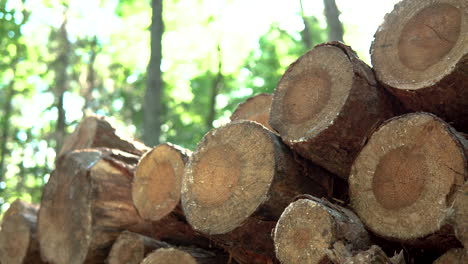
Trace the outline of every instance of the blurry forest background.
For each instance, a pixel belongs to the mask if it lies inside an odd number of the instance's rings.
[[[171,142],[193,149],[201,138],[209,129],[226,123],[238,103],[255,94],[274,91],[277,82],[288,65],[313,46],[331,39],[342,39],[356,50],[361,58],[369,62],[368,50],[374,33],[386,13],[391,10],[396,0],[375,1],[371,0],[348,1],[330,0],[147,0],[0,0],[0,207],[3,212],[15,198],[39,203],[42,188],[54,166],[55,153],[59,150],[66,135],[71,133],[84,114],[95,113],[111,117],[117,127],[153,146],[161,142]]]

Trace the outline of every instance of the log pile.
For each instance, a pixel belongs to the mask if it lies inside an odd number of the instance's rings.
[[[361,61],[350,47],[338,42],[320,44],[302,56],[286,70],[273,95],[260,94],[241,104],[231,117],[232,122],[208,132],[193,152],[171,143],[166,143],[150,148],[135,140],[123,136],[103,117],[87,116],[67,140],[56,160],[56,167],[44,189],[40,207],[18,201],[14,202],[4,216],[0,233],[0,263],[42,263],[59,264],[106,263],[110,264],[131,263],[308,263],[361,264],[468,263],[468,2],[464,0],[402,0],[377,30],[371,51],[373,69]]]

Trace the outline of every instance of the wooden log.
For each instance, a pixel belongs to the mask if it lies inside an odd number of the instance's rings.
[[[342,178],[347,179],[351,165],[361,148],[366,138],[378,124],[393,115],[391,104],[383,89],[378,86],[372,71],[365,63],[361,61],[350,47],[338,42],[331,42],[317,46],[302,56],[290,66],[281,79],[274,93],[269,123],[280,134],[283,141],[298,153]]]
[[[335,264],[406,264],[403,253],[402,249],[399,254],[397,254],[392,257],[388,257],[386,253],[377,245],[372,245],[369,249],[362,251],[358,252],[357,254],[352,252],[346,247],[342,241],[334,243],[333,249],[326,249],[327,257]]]
[[[331,203],[326,200],[304,195],[298,200],[292,203],[286,208],[278,221],[274,231],[274,239],[276,256],[283,264],[292,263],[330,263],[331,260],[328,255],[335,255],[333,245],[339,242],[344,243],[346,248],[353,252],[364,250],[370,247],[370,240],[367,232],[357,216],[349,210],[345,208]]]
[[[155,221],[159,220],[171,212],[179,204],[183,172],[185,168],[185,164],[192,152],[183,148],[169,143],[165,143],[157,146],[143,156],[138,163],[133,182],[132,193],[133,201],[138,211],[143,218],[148,220]]]
[[[464,248],[468,249],[468,182],[465,183],[456,193],[455,199],[452,208],[453,210],[453,214],[451,218],[451,222],[453,225],[455,230],[455,234],[458,239],[463,245]]]
[[[406,108],[412,111],[419,111],[432,112],[450,123],[456,128],[462,131],[468,131],[468,90],[466,84],[468,80],[468,2],[464,0],[405,0],[397,4],[392,12],[385,16],[385,21],[378,29],[371,47],[371,58],[378,80],[403,103]]]
[[[37,226],[37,214],[39,207],[36,205],[19,200],[15,200],[4,214],[0,234],[0,263],[13,264],[43,263],[40,258],[39,245],[36,234]]]
[[[153,251],[160,248],[167,248],[172,246],[164,242],[155,240],[149,237],[128,231],[124,231],[119,235],[117,239],[114,243],[108,256],[106,260],[106,264],[140,264],[144,257]]]
[[[261,93],[248,99],[244,102],[239,105],[234,112],[231,117],[231,121],[245,120],[249,120],[257,122],[263,125],[272,131],[275,131],[268,123],[270,112],[271,105],[272,101],[272,94]]]
[[[435,264],[464,264],[468,263],[468,253],[466,249],[462,248],[453,248],[448,251],[432,263]]]
[[[120,151],[107,149],[95,149],[91,150],[80,150],[67,153],[56,162],[56,167],[44,189],[39,213],[38,232],[41,254],[44,260],[52,264],[61,264],[102,263],[107,255],[114,241],[123,230],[128,230],[140,233],[151,233],[151,226],[140,217],[133,204],[131,197],[132,172],[138,160],[138,156]]]
[[[163,248],[155,251],[147,256],[140,264],[217,264],[228,263],[228,259],[224,256],[220,256],[208,251],[200,249],[194,248]]]
[[[230,123],[222,127],[212,130],[206,134],[189,160],[184,174],[181,197],[183,210],[188,221],[195,230],[210,235],[213,240],[224,247],[240,262],[247,256],[260,262],[250,260],[250,263],[263,263],[274,260],[273,243],[270,234],[272,228],[284,209],[295,196],[304,193],[310,193],[320,196],[326,196],[329,192],[331,176],[322,169],[296,157],[280,140],[276,135],[258,123],[250,121],[242,121]]]
[[[413,113],[393,118],[387,121],[374,132],[354,163],[349,180],[350,195],[352,207],[369,229],[380,236],[424,247],[434,247],[434,250],[442,251],[460,244],[454,239],[452,227],[448,226],[452,210],[451,208],[455,193],[468,177],[467,151],[468,143],[455,130],[442,120],[432,114],[424,113]]]
[[[129,137],[124,135],[113,127],[108,119],[102,116],[95,115],[91,115],[84,118],[83,119],[72,134],[67,137],[60,152],[57,156],[58,157],[68,152],[79,149],[94,148],[98,148],[98,147],[119,149],[126,152],[141,156],[141,155],[149,150],[144,144]]]

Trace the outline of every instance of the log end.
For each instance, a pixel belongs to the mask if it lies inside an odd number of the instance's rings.
[[[376,233],[382,236],[403,240],[408,240],[428,235],[437,231],[446,223],[448,210],[454,198],[454,191],[463,184],[464,180],[467,176],[468,168],[462,144],[451,128],[445,122],[433,115],[425,113],[414,113],[391,119],[378,128],[369,140],[355,161],[349,179],[351,203],[356,212],[367,226]]]
[[[141,263],[144,264],[198,264],[195,258],[187,252],[173,248],[163,248],[155,251],[147,256]]]
[[[145,154],[138,163],[132,187],[132,193],[133,201],[138,211],[143,218],[148,220],[155,221],[159,220],[171,212],[179,203],[182,177],[187,157],[186,152],[174,145],[166,143],[157,146]]]
[[[144,240],[143,236],[131,232],[125,231],[120,234],[118,238],[113,245],[109,254],[106,261],[107,264],[139,264],[144,258],[145,249]]]
[[[274,131],[268,123],[270,110],[272,101],[272,95],[270,94],[263,93],[252,97],[248,99],[243,103],[238,106],[234,112],[231,117],[231,121],[245,120],[249,120],[257,122],[263,125],[272,131]]]

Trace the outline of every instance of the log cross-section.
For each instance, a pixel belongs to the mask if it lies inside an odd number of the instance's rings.
[[[347,179],[351,165],[365,140],[370,133],[377,125],[393,115],[392,105],[383,88],[378,86],[372,71],[365,63],[361,61],[350,47],[337,42],[332,42],[319,45],[299,58],[295,63],[291,64],[279,82],[274,94],[271,109],[269,124],[280,134],[283,141],[298,153],[342,178]]]
[[[354,163],[349,180],[350,195],[352,207],[367,227],[380,236],[423,246],[434,247],[439,250],[445,250],[457,244],[449,227],[453,210],[452,205],[457,191],[468,177],[468,170],[467,153],[468,142],[459,135],[455,130],[442,120],[431,114],[425,113],[413,113],[394,118],[387,121],[374,132]]]

